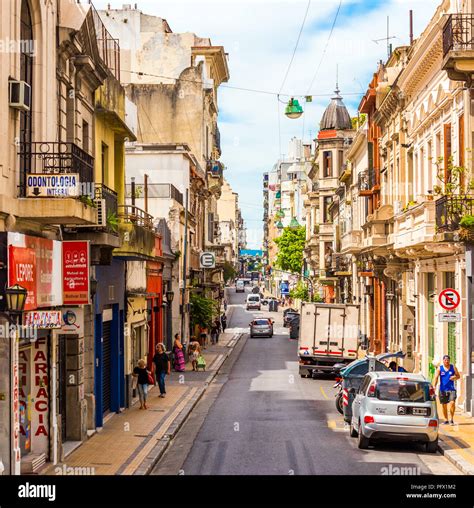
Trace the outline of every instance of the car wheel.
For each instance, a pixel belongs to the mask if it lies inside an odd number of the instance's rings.
[[[340,414],[343,414],[343,399],[342,392],[341,392],[337,394],[335,402],[336,408]]]
[[[426,445],[426,452],[431,453],[436,453],[438,450],[438,438],[436,438],[436,440],[431,442],[427,442]]]
[[[361,426],[360,422],[359,421],[358,441],[358,448],[361,449],[366,449],[369,447],[370,443],[370,439],[363,435],[362,427]]]
[[[355,428],[351,420],[350,427],[350,437],[355,438],[358,436],[358,433]]]

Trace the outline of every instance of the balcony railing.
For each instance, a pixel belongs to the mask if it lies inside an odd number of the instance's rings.
[[[153,216],[141,209],[135,206],[131,205],[118,205],[118,217],[125,223],[133,224],[137,226],[143,227],[147,229],[153,229]]]
[[[208,162],[207,169],[209,173],[212,177],[220,178],[223,174],[223,166],[221,162],[212,160]]]
[[[93,198],[94,192],[94,158],[83,150],[73,143],[61,142],[43,142],[21,143],[19,152],[20,160],[20,184],[19,189],[20,197],[26,197],[26,174],[69,174],[78,173],[80,184],[79,196],[89,195]]]
[[[91,9],[96,33],[99,52],[100,57],[104,63],[112,73],[117,80],[120,80],[120,48],[118,39],[114,39],[107,30],[94,6],[91,4]]]
[[[183,205],[183,195],[174,185],[165,183],[159,183],[155,184],[147,184],[147,195],[148,199],[173,199],[181,205]],[[137,184],[135,187],[135,199],[144,199],[145,195],[145,186],[142,184]],[[126,184],[126,194],[128,198],[131,198],[132,187],[131,184]]]
[[[474,50],[474,14],[450,14],[443,28],[443,56],[445,56],[451,51]]]
[[[438,232],[444,232],[455,231],[459,228],[459,224],[462,218],[466,215],[474,215],[474,197],[458,196],[443,196],[436,201],[436,224]]]

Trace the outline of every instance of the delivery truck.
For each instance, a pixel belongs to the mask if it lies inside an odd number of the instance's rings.
[[[301,307],[300,318],[298,351],[299,361],[299,372],[301,377],[311,377],[315,371],[332,372],[336,363],[349,363],[357,358],[359,339],[359,306],[348,304],[329,304],[304,302]]]

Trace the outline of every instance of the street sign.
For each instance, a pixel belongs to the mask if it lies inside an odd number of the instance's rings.
[[[439,313],[438,316],[438,321],[441,322],[460,322],[461,320],[461,313]]]
[[[215,266],[215,257],[214,253],[210,252],[202,252],[200,255],[200,268],[214,268]]]
[[[448,311],[452,311],[458,307],[460,302],[460,295],[456,290],[451,288],[447,288],[440,292],[438,300],[441,307]]]
[[[79,196],[79,187],[80,183],[79,174],[75,173],[70,173],[66,174],[27,174],[26,183],[27,197],[75,197]]]

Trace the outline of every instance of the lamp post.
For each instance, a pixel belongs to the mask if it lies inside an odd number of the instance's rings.
[[[11,470],[13,475],[20,475],[21,471],[20,432],[19,409],[19,364],[18,331],[18,327],[26,302],[28,290],[17,284],[5,289],[6,301],[6,308],[11,320],[15,325],[15,331],[11,334],[10,349],[11,366],[10,385],[11,409]]]
[[[172,301],[173,303],[174,296],[174,292],[170,290],[169,290],[165,292],[165,297],[167,304],[171,305]]]

